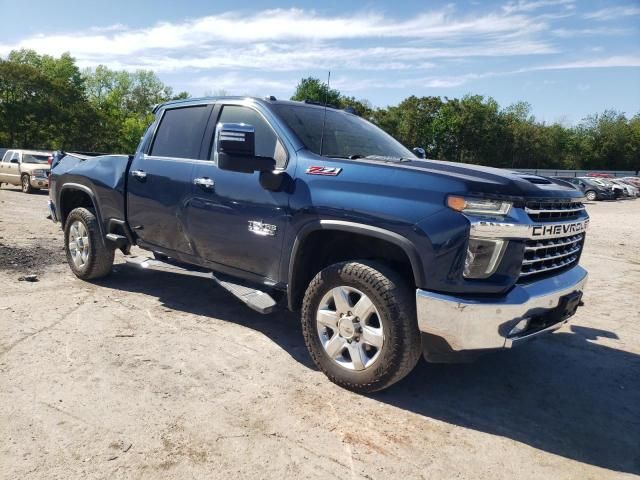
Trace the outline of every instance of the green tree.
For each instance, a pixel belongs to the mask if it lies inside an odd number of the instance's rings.
[[[141,70],[133,72],[111,70],[105,66],[99,66],[92,70],[85,70],[83,74],[87,87],[88,100],[98,113],[98,120],[100,129],[103,134],[97,138],[93,146],[94,150],[114,152],[132,153],[135,149],[146,128],[153,120],[152,109],[154,105],[175,99],[188,98],[188,92],[181,92],[175,96],[172,88],[164,84],[153,71]]]
[[[73,58],[66,53],[58,59],[47,55],[42,56],[31,50],[18,50],[10,53],[8,59],[0,61],[0,139],[4,144],[17,147],[65,148],[72,145],[82,144],[88,137],[82,127],[93,114],[86,100],[83,80]]]
[[[299,82],[291,99],[291,100],[302,101],[307,100],[324,104],[325,102],[336,107],[341,105],[341,95],[339,91],[334,89],[330,89],[327,84],[316,78],[310,77],[303,79]]]

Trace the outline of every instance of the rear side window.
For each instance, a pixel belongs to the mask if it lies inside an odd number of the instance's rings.
[[[10,150],[6,152],[2,160],[2,162],[10,163],[9,162],[12,155],[12,151]]]
[[[205,105],[166,110],[162,118],[154,139],[150,155],[155,156],[194,159],[199,158],[200,147],[208,117],[209,109]]]

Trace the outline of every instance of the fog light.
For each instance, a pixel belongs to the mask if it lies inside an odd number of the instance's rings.
[[[467,253],[463,273],[466,278],[471,278],[482,279],[491,276],[495,271],[503,255],[507,242],[503,240],[484,239],[471,237],[469,241]]]

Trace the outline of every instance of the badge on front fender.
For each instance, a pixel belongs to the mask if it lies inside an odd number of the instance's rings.
[[[307,168],[305,173],[310,175],[333,176],[337,176],[341,172],[342,168],[337,167],[315,166],[311,166]]]

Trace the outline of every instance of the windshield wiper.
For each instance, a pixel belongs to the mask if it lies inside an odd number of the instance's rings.
[[[373,155],[353,154],[348,156],[344,155],[323,155],[329,158],[348,159],[352,160],[361,159],[375,159],[383,161],[392,161],[405,162],[410,161],[413,159],[402,157],[395,156]]]

